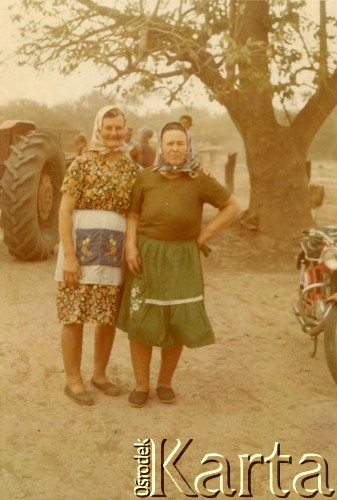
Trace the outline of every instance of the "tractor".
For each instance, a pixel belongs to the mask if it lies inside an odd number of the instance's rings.
[[[58,213],[61,195],[60,190],[64,175],[67,167],[75,157],[75,137],[80,131],[72,129],[53,129],[39,128],[32,122],[11,120],[0,123],[0,196],[1,224],[4,242],[11,255],[22,260],[29,261],[46,259],[54,250],[55,245],[58,241]]]

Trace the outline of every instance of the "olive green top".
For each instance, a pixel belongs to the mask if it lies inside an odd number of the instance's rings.
[[[193,178],[186,174],[170,179],[166,178],[158,172],[154,172],[150,169],[144,169],[137,178],[132,196],[130,211],[140,214],[140,218],[138,226],[138,232],[146,237],[160,240],[173,241],[197,239],[199,234],[202,220],[203,203],[208,203],[217,208],[223,208],[230,196],[230,191],[213,178],[206,175],[198,168],[198,176]]]

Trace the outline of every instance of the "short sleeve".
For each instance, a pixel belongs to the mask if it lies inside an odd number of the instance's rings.
[[[209,204],[217,208],[222,208],[226,203],[232,194],[231,191],[221,184],[215,179],[199,171],[198,174],[198,178],[200,185],[200,191],[201,197],[204,202]]]
[[[67,170],[61,188],[61,194],[66,192],[78,200],[81,196],[83,187],[83,179],[84,175],[83,166],[83,162],[80,157],[74,160]]]

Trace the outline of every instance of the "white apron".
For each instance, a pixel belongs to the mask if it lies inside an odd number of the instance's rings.
[[[123,280],[123,267],[124,239],[126,227],[126,222],[125,217],[115,212],[103,210],[74,210],[72,215],[73,231],[73,240],[76,255],[81,265],[81,269],[82,277],[78,283],[87,284],[120,285]],[[63,275],[64,255],[62,243],[60,243],[56,267],[55,276],[56,281],[64,281]]]

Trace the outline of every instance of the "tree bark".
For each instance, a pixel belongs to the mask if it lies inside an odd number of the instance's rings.
[[[249,207],[245,216],[246,226],[250,229],[254,229],[275,238],[283,237],[289,240],[299,235],[302,229],[315,225],[311,213],[309,190],[306,167],[306,154],[298,146],[290,128],[275,126],[273,131],[265,133],[257,126],[247,132],[245,141],[247,165],[251,184],[251,191]]]
[[[311,213],[306,164],[306,154],[314,135],[312,121],[317,121],[318,108],[315,108],[315,118],[308,116],[305,123],[299,121],[291,127],[283,127],[277,123],[273,106],[268,62],[266,51],[268,40],[269,4],[263,0],[237,2],[233,0],[233,7],[240,5],[240,9],[236,13],[233,35],[239,45],[252,47],[250,54],[250,62],[244,61],[238,63],[239,73],[239,89],[234,100],[231,96],[231,102],[225,104],[243,139],[245,145],[247,166],[249,171],[251,192],[249,207],[243,219],[244,226],[276,238],[292,238],[299,235],[302,229],[314,224]],[[321,96],[321,102],[329,98]]]
[[[230,153],[232,154],[228,154],[227,163],[226,161],[225,168],[225,184],[228,189],[233,193],[234,191],[234,172],[236,164],[237,154],[238,153]]]

